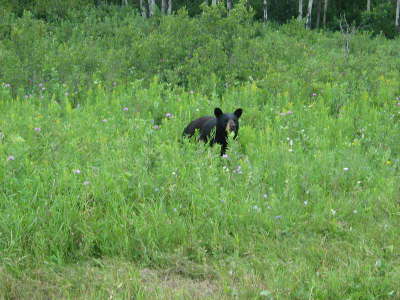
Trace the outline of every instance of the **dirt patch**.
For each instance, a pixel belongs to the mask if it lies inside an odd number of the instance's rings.
[[[166,294],[187,296],[193,299],[214,298],[220,289],[211,280],[205,279],[193,279],[182,276],[178,274],[165,271],[160,271],[148,269],[143,269],[140,273],[144,290],[152,293],[158,291]]]

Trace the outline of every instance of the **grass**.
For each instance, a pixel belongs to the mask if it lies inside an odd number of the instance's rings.
[[[269,31],[265,38],[276,41],[265,77],[226,87],[222,95],[216,93],[206,96],[200,91],[188,91],[154,79],[147,85],[138,80],[105,89],[103,82],[97,81],[87,86],[83,103],[76,103],[62,85],[38,86],[55,92],[40,92],[28,97],[18,97],[6,83],[0,84],[0,298],[9,299],[77,298],[194,299],[395,299],[400,297],[399,218],[400,119],[398,58],[392,50],[398,41],[368,40],[362,35],[355,35],[351,56],[345,59],[339,37],[312,33],[302,39],[288,27]],[[228,113],[239,107],[243,107],[238,141],[231,141],[227,158],[219,158],[219,148],[179,140],[183,129],[193,118],[210,114],[217,105]],[[284,49],[285,42],[294,46]],[[318,41],[312,44],[301,39]]]

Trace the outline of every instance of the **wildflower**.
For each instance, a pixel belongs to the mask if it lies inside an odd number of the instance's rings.
[[[353,210],[353,213],[356,214],[359,212],[357,210]]]
[[[109,121],[107,119],[103,119],[102,122],[105,123]]]
[[[69,93],[67,92],[66,91],[64,95],[67,97],[68,97]]]
[[[74,172],[72,173],[76,174],[80,174],[82,172],[78,169],[76,169],[72,171]]]
[[[172,209],[174,210],[172,211],[177,212],[177,209],[175,208]]]
[[[254,210],[258,212],[262,211],[261,210],[261,208],[256,205],[255,205],[251,208]]]
[[[305,201],[303,202],[306,207],[308,205],[308,201]]]
[[[265,192],[265,194],[263,194],[263,198],[268,198],[268,196]]]
[[[165,116],[167,118],[171,118],[174,116],[170,113],[166,113]]]
[[[228,157],[228,155],[227,154],[223,154],[222,157],[222,158],[227,159]]]
[[[33,129],[37,132],[41,132],[41,128],[37,127]]]
[[[281,116],[285,116],[294,114],[293,113],[293,111],[289,111],[285,112],[281,112],[280,115]]]
[[[10,88],[11,86],[11,84],[7,83],[2,84],[5,86],[3,87]]]
[[[278,219],[277,220],[282,218],[283,217],[279,215],[274,217],[276,218],[274,219]]]
[[[242,174],[241,166],[237,166],[237,167],[233,172],[238,174]]]
[[[317,93],[312,93],[312,96],[315,97],[317,96]]]
[[[382,266],[382,262],[381,259],[378,259],[375,263],[375,267],[379,267],[378,268]]]
[[[14,161],[15,159],[16,158],[12,155],[10,155],[9,157],[8,155],[7,161]]]
[[[396,102],[398,103],[395,105],[400,106],[400,102]],[[399,98],[400,98],[400,97],[399,96]]]
[[[176,176],[176,172],[172,172],[172,175]]]
[[[85,181],[84,180],[83,185],[89,185],[91,183],[89,181]]]
[[[124,111],[128,111],[129,110],[128,107],[124,107],[123,110]]]
[[[347,167],[343,168],[343,170],[347,172],[348,170],[349,172],[349,168]]]
[[[336,215],[336,210],[332,209],[331,208],[331,213],[332,215]]]
[[[191,89],[190,94],[194,94],[194,91],[192,90]]]
[[[160,128],[160,126],[158,125],[154,125],[153,128],[155,130],[159,130]]]

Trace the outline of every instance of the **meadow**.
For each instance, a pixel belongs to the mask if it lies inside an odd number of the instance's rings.
[[[251,12],[238,5],[228,18],[216,9],[207,9],[199,18],[190,18],[183,10],[176,15],[145,20],[125,10],[84,12],[71,17],[71,22],[45,23],[26,14],[23,18],[3,18],[0,28],[0,239],[0,299],[338,299],[400,299],[400,263],[400,64],[399,41],[361,33],[346,36],[338,32],[309,31],[295,21],[282,26],[266,25],[251,22]],[[183,129],[194,118],[211,114],[217,105],[227,112],[243,107],[238,140],[231,142],[227,157],[219,158],[219,148],[180,140]]]

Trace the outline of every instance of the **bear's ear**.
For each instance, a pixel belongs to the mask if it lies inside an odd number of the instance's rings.
[[[222,115],[223,115],[223,113],[221,109],[217,107],[216,109],[215,107],[214,113],[217,119],[218,118]]]
[[[243,110],[241,108],[237,108],[239,109],[235,110],[234,114],[237,118],[241,118],[240,117],[242,114]]]

